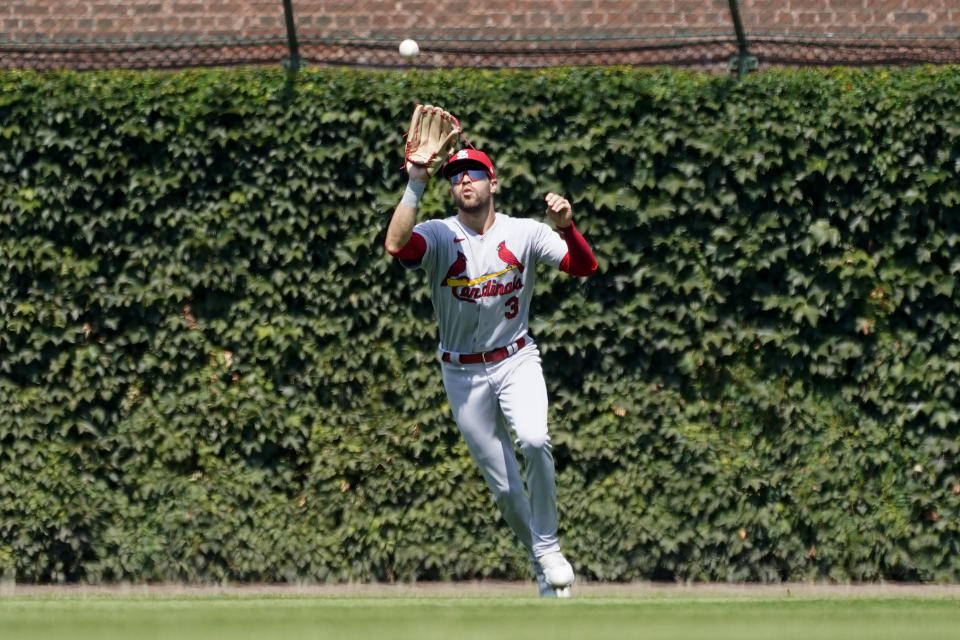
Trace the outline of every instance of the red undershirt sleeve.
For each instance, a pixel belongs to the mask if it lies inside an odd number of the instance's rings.
[[[396,252],[391,252],[391,255],[403,261],[418,262],[422,259],[426,251],[426,241],[424,237],[418,233],[414,232],[406,244],[401,249]]]
[[[578,277],[585,277],[593,274],[596,270],[598,265],[592,251],[584,238],[571,222],[568,227],[557,230],[568,246],[568,252],[561,262],[559,267],[561,271],[565,272]]]

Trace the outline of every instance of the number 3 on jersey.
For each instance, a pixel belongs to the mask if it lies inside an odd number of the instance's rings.
[[[505,314],[505,318],[510,319],[516,317],[518,313],[518,299],[516,296],[512,296],[504,303],[508,310]]]

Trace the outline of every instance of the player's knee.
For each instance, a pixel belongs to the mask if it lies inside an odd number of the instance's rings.
[[[521,511],[518,506],[516,496],[511,495],[509,491],[494,495],[494,500],[496,505],[506,522],[511,523],[517,520],[521,517]]]
[[[503,485],[505,486],[493,488],[494,499],[498,506],[505,512],[519,511],[517,504],[525,499],[525,494],[522,486],[514,487]]]
[[[549,451],[551,447],[548,433],[544,432],[539,434],[527,435],[520,439],[520,446],[525,455],[532,453],[546,450]]]

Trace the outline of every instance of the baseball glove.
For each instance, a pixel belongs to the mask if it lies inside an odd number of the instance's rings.
[[[405,158],[408,163],[426,168],[428,175],[432,176],[437,173],[450,156],[454,153],[461,130],[459,123],[453,115],[438,106],[417,104],[414,111],[406,137]]]

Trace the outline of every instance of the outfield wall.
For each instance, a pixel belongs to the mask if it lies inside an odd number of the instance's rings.
[[[280,70],[0,74],[0,573],[24,582],[404,581],[530,577],[526,559],[502,523],[456,431],[442,390],[431,309],[422,275],[408,273],[382,252],[385,225],[403,189],[402,137],[414,100],[441,103],[459,117],[468,137],[497,163],[502,211],[539,218],[544,192],[567,193],[601,268],[585,282],[549,270],[540,274],[531,327],[545,358],[564,545],[584,580],[896,580],[954,582],[960,576],[958,390],[960,315],[955,294],[960,236],[960,69],[931,67],[894,71],[764,72],[738,80],[703,74],[627,69],[457,73],[304,72],[293,81]],[[421,216],[449,214],[447,190],[436,182],[427,191]]]

